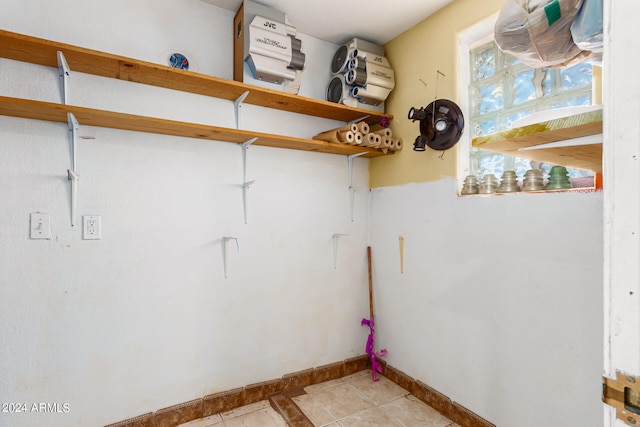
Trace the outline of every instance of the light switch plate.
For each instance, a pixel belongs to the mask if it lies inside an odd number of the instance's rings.
[[[36,213],[30,213],[30,239],[51,239],[50,221],[50,217],[48,213]]]

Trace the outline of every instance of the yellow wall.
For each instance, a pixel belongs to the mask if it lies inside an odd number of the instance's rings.
[[[370,165],[370,187],[399,185],[412,182],[435,181],[444,176],[454,177],[456,173],[457,155],[457,145],[446,151],[442,160],[438,157],[443,153],[428,148],[425,152],[413,152],[413,143],[419,132],[419,122],[412,122],[406,117],[410,107],[424,107],[436,97],[436,76],[439,69],[445,76],[438,79],[437,98],[449,98],[458,104],[457,69],[458,55],[458,35],[469,27],[498,12],[506,0],[455,0],[454,2],[385,45],[386,55],[395,71],[396,85],[386,103],[386,111],[394,116],[391,126],[394,136],[404,139],[404,149],[392,155],[372,159]]]

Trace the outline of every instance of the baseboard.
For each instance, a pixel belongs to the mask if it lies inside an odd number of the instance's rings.
[[[391,366],[382,360],[379,360],[383,368],[383,376],[407,390],[417,398],[433,408],[449,419],[463,427],[496,427],[496,426],[458,403],[454,402],[448,397],[424,383],[411,377],[403,372]]]
[[[371,367],[369,355],[363,355],[335,363],[285,375],[281,378],[254,384],[210,395],[126,420],[111,424],[105,427],[173,427],[196,419],[231,410],[236,408],[280,395],[293,396],[304,393],[303,388],[311,385],[344,377]],[[383,376],[407,390],[416,397],[462,427],[497,427],[492,423],[486,420],[429,386],[380,360],[383,370]],[[271,400],[273,406],[277,401]]]
[[[249,385],[235,389],[214,394],[159,410],[155,412],[142,415],[106,426],[107,427],[174,427],[180,424],[236,408],[270,398],[275,395],[283,394],[292,395],[303,393],[303,388],[310,385],[344,377],[366,369],[370,366],[369,356],[364,355],[338,362],[285,375],[282,378]]]

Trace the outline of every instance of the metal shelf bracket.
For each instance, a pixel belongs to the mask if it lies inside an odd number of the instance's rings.
[[[352,223],[354,220],[354,205],[355,193],[356,189],[353,186],[353,159],[360,156],[361,156],[367,153],[363,152],[362,153],[358,153],[351,155],[347,156],[348,164],[349,185],[350,199],[350,219]]]
[[[79,124],[75,116],[71,113],[67,113],[68,124],[69,136],[70,140],[71,160],[71,168],[75,173],[77,170],[77,144],[79,129]]]
[[[71,226],[75,226],[75,222],[77,199],[77,189],[79,178],[77,171],[77,143],[79,128],[79,124],[75,117],[72,113],[67,113],[69,137],[70,141],[71,163],[70,169],[67,170],[68,179],[71,183]]]
[[[235,240],[236,244],[236,248],[239,253],[239,245],[237,237],[227,236],[226,236],[222,238],[223,263],[224,267],[224,277],[227,278],[228,276],[228,253],[227,244],[229,240]]]
[[[366,115],[358,119],[353,120],[348,122],[348,124],[358,123],[364,120],[365,120],[370,117],[370,115]]]
[[[249,91],[245,91],[244,93],[237,98],[234,102],[235,120],[236,128],[238,131],[239,127],[239,109],[241,108],[242,104],[249,93]]]
[[[68,175],[68,179],[71,183],[71,226],[75,225],[76,208],[77,202],[77,188],[79,177],[74,171],[68,169],[67,171]]]
[[[256,180],[247,181],[247,151],[250,145],[259,138],[255,137],[243,143],[241,147],[242,149],[243,176],[242,189],[243,208],[244,218],[244,223],[247,224],[248,212],[248,199],[247,193],[249,188]]]
[[[338,245],[339,238],[344,236],[348,236],[348,234],[344,234],[336,233],[332,235],[333,243],[333,253],[334,269],[338,268],[337,267],[337,263]]]
[[[59,74],[62,100],[62,104],[69,104],[69,85],[70,69],[64,55],[61,51],[57,51],[57,58]]]

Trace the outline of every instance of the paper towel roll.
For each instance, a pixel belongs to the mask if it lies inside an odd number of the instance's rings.
[[[370,147],[374,147],[375,146],[380,142],[379,140],[379,136],[371,133],[367,133],[364,137],[364,141],[362,145]]]
[[[363,134],[360,132],[356,132],[354,135],[354,145],[362,145],[363,141]]]
[[[366,122],[362,121],[357,123],[358,131],[365,135],[369,133],[370,129],[369,125]]]
[[[359,130],[357,124],[353,123],[352,124],[346,125],[335,129],[335,130],[340,131],[350,131],[354,133],[358,132]]]
[[[336,130],[330,130],[332,131],[323,132],[319,134],[312,137],[312,139],[316,140],[320,140],[332,142],[337,142],[337,143],[341,142],[340,139],[339,132]]]
[[[402,139],[398,139],[396,140],[392,140],[392,143],[389,149],[394,151],[399,150],[401,150],[403,147],[403,143]]]
[[[391,146],[393,142],[392,138],[388,137],[382,137],[381,146],[381,148],[391,148]]]
[[[385,128],[371,132],[381,136],[390,138],[392,137],[392,133],[391,129],[388,128]]]
[[[354,144],[354,141],[355,137],[354,132],[350,131],[338,131],[338,136],[340,140],[340,142],[348,144]]]

